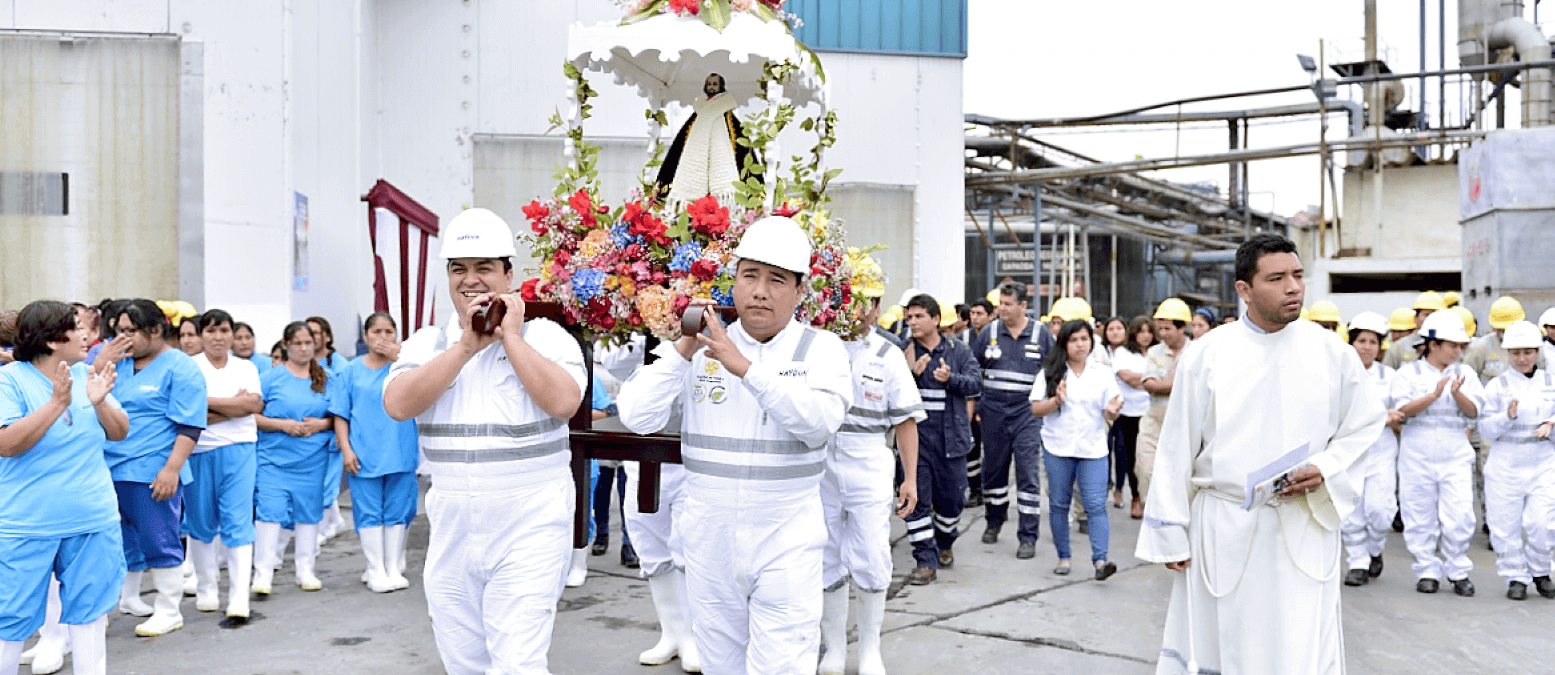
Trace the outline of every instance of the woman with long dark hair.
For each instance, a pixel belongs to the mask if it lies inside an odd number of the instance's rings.
[[[409,581],[404,577],[400,554],[407,529],[416,514],[418,484],[415,473],[419,457],[416,421],[397,422],[389,417],[383,407],[383,384],[400,351],[396,322],[389,314],[381,312],[370,315],[363,326],[369,353],[348,363],[337,375],[339,385],[331,407],[336,438],[351,491],[354,522],[368,566],[363,579],[371,591],[379,594],[409,587]]]
[[[115,606],[126,568],[115,489],[102,449],[108,439],[121,440],[128,434],[129,418],[111,395],[117,372],[92,373],[83,361],[91,336],[78,321],[76,309],[62,302],[38,301],[25,306],[18,315],[13,337],[15,362],[0,370],[0,521],[6,540],[0,559],[0,672],[16,672],[24,642],[44,624],[51,576],[59,577],[60,623],[67,625],[76,673],[106,673],[105,631],[108,613]],[[63,639],[50,652],[62,664]]]
[[[343,472],[343,456],[339,451],[339,447],[336,443],[330,453],[322,487],[324,516],[319,529],[319,546],[336,535],[344,524],[340,511],[338,499]],[[322,316],[311,316],[305,320],[315,346],[315,359],[330,376],[337,375],[349,361],[338,354],[334,346],[335,340],[330,322]]]
[[[1096,580],[1104,580],[1116,572],[1116,565],[1108,560],[1109,527],[1105,505],[1108,467],[1107,424],[1118,417],[1124,402],[1111,372],[1091,361],[1092,339],[1090,326],[1084,321],[1066,321],[1060,328],[1055,347],[1045,358],[1043,370],[1030,395],[1032,415],[1045,418],[1041,431],[1047,468],[1050,524],[1059,562],[1054,574],[1067,575],[1070,571],[1070,557],[1068,517],[1075,484],[1079,485],[1080,502],[1086,512]]]
[[[1114,460],[1114,508],[1121,508],[1126,484],[1132,495],[1131,516],[1137,519],[1142,516],[1143,507],[1137,477],[1134,473],[1135,456],[1140,420],[1149,408],[1150,396],[1142,387],[1142,378],[1147,368],[1144,353],[1153,342],[1153,322],[1146,316],[1137,316],[1125,325],[1120,317],[1109,321],[1105,334],[1107,349],[1113,354],[1112,367],[1124,404],[1119,417],[1113,424],[1109,433],[1109,444]],[[1117,342],[1115,332],[1122,334],[1122,342]]]
[[[266,372],[261,379],[265,408],[257,418],[259,436],[257,457],[253,593],[270,595],[273,573],[280,563],[279,539],[281,523],[295,523],[296,541],[295,555],[296,579],[304,591],[319,591],[323,586],[314,573],[314,563],[318,550],[318,528],[323,515],[321,490],[334,435],[329,407],[334,390],[329,374],[314,358],[314,341],[306,323],[298,321],[287,325],[282,333],[286,362]]]

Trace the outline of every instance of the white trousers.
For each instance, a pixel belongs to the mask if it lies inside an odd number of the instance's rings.
[[[1355,508],[1345,520],[1341,528],[1349,569],[1367,569],[1371,558],[1382,555],[1394,516],[1398,513],[1398,503],[1396,495],[1398,439],[1391,429],[1385,427],[1380,438],[1371,446],[1365,458],[1366,474],[1361,495]]]
[[[675,532],[675,523],[685,506],[685,468],[678,464],[660,464],[659,510],[654,513],[639,513],[636,495],[637,495],[640,467],[638,462],[630,461],[621,463],[627,477],[624,519],[627,533],[640,562],[640,575],[644,578],[656,577],[674,568],[684,569],[683,554],[680,538]]]
[[[547,675],[547,657],[558,603],[571,562],[574,488],[568,471],[545,471],[543,476],[484,478],[472,476],[435,477],[426,501],[431,533],[424,573],[425,591],[437,646],[448,675]]]
[[[801,495],[693,488],[688,490],[685,513],[679,523],[686,556],[687,587],[692,626],[704,673],[711,675],[785,675],[814,672],[817,662],[822,601],[821,567],[826,535],[819,498],[813,489]]]
[[[824,550],[822,579],[823,587],[829,591],[842,586],[850,576],[862,591],[879,592],[887,590],[891,581],[890,521],[894,502],[894,455],[881,443],[878,448],[861,448],[845,449],[834,446],[828,450],[827,467],[820,486],[820,494],[828,539]]]
[[[1406,545],[1417,561],[1411,566],[1418,579],[1465,579],[1473,566],[1467,552],[1476,523],[1473,507],[1472,475],[1475,453],[1461,430],[1444,429],[1412,431],[1406,428],[1399,455],[1399,498]]]
[[[1497,573],[1505,579],[1529,584],[1532,577],[1550,575],[1552,550],[1555,546],[1551,531],[1551,519],[1555,514],[1555,457],[1550,456],[1547,443],[1529,444],[1496,440],[1484,468],[1486,517],[1497,559]]]

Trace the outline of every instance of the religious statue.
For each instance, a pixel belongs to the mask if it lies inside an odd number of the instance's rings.
[[[664,159],[657,178],[662,191],[667,186],[669,203],[673,205],[688,204],[710,194],[724,202],[732,200],[735,194],[734,183],[751,175],[743,170],[745,157],[751,154],[751,149],[738,146],[737,140],[742,132],[742,126],[734,113],[737,103],[726,90],[724,77],[717,73],[711,73],[706,78],[703,89],[706,98],[693,103],[693,113],[676,135]]]

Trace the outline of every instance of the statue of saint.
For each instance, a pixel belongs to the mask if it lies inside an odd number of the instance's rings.
[[[744,160],[751,151],[738,145],[737,140],[742,132],[742,126],[734,113],[737,104],[726,90],[724,78],[718,72],[707,75],[703,90],[706,98],[693,103],[694,112],[676,135],[659,170],[657,181],[661,188],[668,187],[668,203],[676,208],[711,194],[722,203],[730,203],[735,195],[734,183],[745,179]]]

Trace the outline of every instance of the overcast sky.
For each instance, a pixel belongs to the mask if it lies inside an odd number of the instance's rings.
[[[1295,54],[1318,54],[1319,40],[1326,40],[1328,63],[1363,60],[1364,6],[1362,0],[1305,0],[1301,2],[1222,0],[1055,2],[1048,0],[970,0],[969,53],[964,70],[964,112],[1011,118],[1054,117],[1101,114],[1183,98],[1304,84],[1309,81]],[[1222,121],[1199,127],[1101,127],[1041,130],[1040,138],[1108,162],[1226,151],[1229,132]],[[1318,201],[1317,157],[1258,161],[1251,165],[1252,206],[1288,216]],[[1379,31],[1384,58],[1395,73],[1419,71],[1419,0],[1379,0]],[[1256,121],[1249,134],[1252,148],[1315,141],[1320,129],[1316,116]],[[1311,102],[1314,96],[1302,91],[1280,95],[1205,103],[1184,107],[1188,111],[1225,110]],[[1228,170],[1224,165],[1155,172],[1146,175],[1183,182],[1214,181],[1224,191]],[[1428,69],[1437,69],[1438,0],[1428,0],[1427,36]],[[1447,1],[1447,68],[1456,68],[1456,0]],[[1334,116],[1328,133],[1331,140],[1345,136],[1344,116]],[[1448,120],[1456,125],[1460,118],[1454,89],[1449,87]],[[1436,83],[1430,80],[1427,106],[1436,125]],[[1410,80],[1406,108],[1417,109],[1416,83]],[[1338,96],[1360,98],[1359,89],[1345,87]]]

